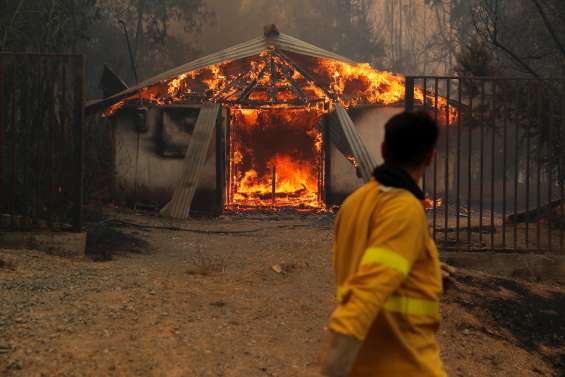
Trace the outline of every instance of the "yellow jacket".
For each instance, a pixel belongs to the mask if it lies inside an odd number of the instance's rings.
[[[354,193],[346,200],[337,217],[336,234],[334,246],[334,265],[338,287],[337,291],[338,305],[331,317],[329,326],[332,331],[351,336],[364,342],[353,369],[352,376],[404,377],[446,377],[435,336],[439,325],[439,297],[442,291],[441,269],[437,249],[430,235],[423,205],[413,194],[406,190],[386,187],[373,180]]]

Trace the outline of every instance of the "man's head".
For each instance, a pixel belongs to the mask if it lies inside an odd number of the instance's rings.
[[[385,140],[382,146],[382,154],[386,164],[410,170],[429,166],[432,160],[439,135],[439,128],[436,122],[425,112],[405,112],[395,116],[389,120],[385,126]]]

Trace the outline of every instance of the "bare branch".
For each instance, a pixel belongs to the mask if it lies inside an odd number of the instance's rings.
[[[558,48],[560,50],[561,54],[565,56],[565,46],[561,41],[558,36],[556,32],[548,18],[544,10],[539,1],[540,0],[531,0],[532,2],[538,10],[539,13],[542,18],[546,28],[547,29]]]
[[[502,51],[512,59],[516,64],[524,69],[528,73],[537,78],[540,78],[540,75],[522,58],[515,53],[515,52],[499,41],[498,36],[495,29],[491,25],[492,21],[490,15],[486,10],[487,15],[482,15],[485,17],[480,22],[484,24],[486,31],[482,29],[477,20],[475,14],[473,14],[473,23],[476,31],[479,36],[484,40]]]
[[[26,0],[20,0],[20,1],[11,19],[10,23],[6,28],[2,41],[2,43],[0,46],[0,51],[4,50],[5,46],[6,45],[9,33],[13,26],[22,8],[25,1]]]
[[[498,48],[504,52],[509,56],[520,66],[533,76],[537,78],[540,78],[539,74],[532,68],[521,58],[515,53],[507,47],[496,40],[491,41],[491,42],[494,46]]]

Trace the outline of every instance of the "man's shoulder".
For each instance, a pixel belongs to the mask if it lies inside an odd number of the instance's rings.
[[[402,224],[411,224],[415,226],[424,226],[427,222],[424,206],[422,202],[411,193],[405,190],[399,189],[380,197],[382,201],[374,213],[374,218],[375,220],[384,218],[393,219],[395,223]]]
[[[384,186],[379,183],[374,181],[370,181],[358,189],[347,198],[342,205],[340,211],[340,215],[359,215],[364,212],[366,216],[374,218],[393,216],[400,221],[405,220],[413,223],[425,221],[425,211],[422,202],[416,198],[413,194],[408,191],[403,189]]]
[[[365,201],[368,196],[377,192],[378,188],[378,183],[372,180],[358,188],[351,194],[346,198],[341,207],[342,211],[358,207],[361,203]]]

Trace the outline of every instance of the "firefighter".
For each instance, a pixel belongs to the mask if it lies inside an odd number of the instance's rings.
[[[333,258],[337,284],[337,305],[329,321],[330,336],[322,358],[322,375],[334,377],[361,376],[396,377],[445,377],[436,335],[439,323],[439,298],[442,291],[442,274],[437,248],[430,235],[423,203],[424,195],[418,184],[434,156],[439,130],[436,122],[426,113],[402,113],[389,120],[385,127],[385,140],[382,146],[384,164],[375,169],[373,179],[350,196],[343,205],[337,216]]]

